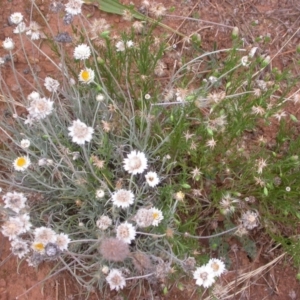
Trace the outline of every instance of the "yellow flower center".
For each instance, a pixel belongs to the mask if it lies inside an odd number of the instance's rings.
[[[40,252],[44,251],[45,248],[43,243],[36,243],[33,245],[33,249],[36,251]]]
[[[153,212],[153,219],[156,219],[154,220],[158,219],[159,215],[159,213],[157,212]]]
[[[90,78],[90,74],[88,70],[84,70],[83,72],[82,70],[81,76],[84,81],[88,81]]]
[[[181,191],[177,192],[175,195],[175,199],[177,199],[179,201],[183,201],[185,197],[185,194]]]
[[[216,262],[215,262],[211,264],[212,269],[216,272],[218,271],[220,267],[219,266]]]
[[[16,165],[19,167],[24,167],[26,165],[27,161],[25,157],[19,157],[16,162]]]

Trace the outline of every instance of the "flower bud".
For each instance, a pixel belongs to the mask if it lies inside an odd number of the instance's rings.
[[[238,27],[234,27],[232,31],[232,38],[237,38],[239,34],[239,28]]]

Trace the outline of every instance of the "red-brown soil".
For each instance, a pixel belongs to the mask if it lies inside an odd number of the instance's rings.
[[[251,0],[247,1],[233,0],[200,0],[172,1],[160,0],[167,7],[175,7],[174,15],[197,17],[207,21],[227,25],[228,27],[220,26],[204,22],[185,21],[179,29],[179,26],[183,20],[172,18],[164,18],[165,22],[170,26],[186,34],[197,31],[201,34],[203,49],[212,49],[215,42],[218,48],[230,48],[232,40],[231,35],[232,26],[237,26],[240,30],[240,35],[244,37],[245,47],[257,46],[256,37],[269,35],[272,42],[259,45],[264,53],[274,56],[300,26],[299,16],[300,6],[296,0]],[[51,270],[51,265],[44,263],[37,269],[28,267],[26,262],[20,263],[15,256],[10,256],[9,243],[7,239],[0,236],[0,300],[12,300],[30,289],[31,290],[18,299],[60,300],[85,299],[85,292],[83,288],[78,286],[73,278],[64,272],[44,282],[43,280]],[[247,289],[229,298],[221,298],[219,299],[250,299],[255,300],[270,299],[281,300],[300,299],[300,285],[296,278],[297,272],[293,267],[292,260],[286,256],[267,272],[250,277],[246,283]],[[237,241],[231,238],[230,243],[236,251],[230,253],[233,263],[229,271],[217,282],[223,285],[236,279],[239,274],[252,271],[265,265],[281,254],[280,249],[269,253],[267,247],[263,244],[255,260],[250,260],[247,255],[239,246]],[[0,41],[13,36],[12,27],[7,25],[7,17],[14,12],[22,12],[29,21],[29,0],[2,0],[0,16]],[[205,296],[198,295],[193,281],[183,281],[183,292],[175,284],[169,286],[169,291],[167,295],[157,294],[156,299],[204,299]],[[296,68],[295,49],[299,42],[300,33],[294,36],[273,62],[273,66],[283,69],[295,65],[295,73],[300,71]],[[129,24],[120,17],[99,12],[95,6],[85,5],[83,11],[85,15],[90,15],[94,18],[105,17],[117,32],[119,28],[125,28]],[[53,66],[44,58],[32,53],[31,58],[36,64],[38,75],[42,79],[53,72]],[[53,30],[57,29],[57,16],[49,12],[49,0],[37,0],[36,2],[47,19]],[[18,90],[8,66],[5,65],[3,74],[8,85],[12,89],[14,98],[18,99]],[[27,64],[20,52],[16,56],[15,66],[21,74],[27,68]],[[276,124],[264,130],[271,141],[273,137]],[[299,115],[299,107],[293,104],[289,104],[288,110],[295,115]],[[104,296],[98,293],[92,293],[87,299],[104,299]],[[56,58],[42,42],[41,47],[52,59]],[[152,299],[148,297],[130,294],[129,299]],[[113,293],[106,299],[126,299]],[[26,82],[21,82],[24,91],[30,93],[31,89],[26,89]],[[5,54],[4,50],[0,49],[1,57]],[[4,110],[2,106],[1,117],[4,117]],[[240,286],[236,285],[236,291],[240,290]],[[138,5],[140,1],[131,1]],[[72,49],[73,45],[65,47]],[[69,27],[64,28],[71,32]],[[260,241],[259,235],[256,241]]]

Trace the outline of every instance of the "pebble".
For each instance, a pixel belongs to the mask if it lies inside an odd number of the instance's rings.
[[[10,17],[10,15],[7,19],[7,23],[9,26],[13,26],[15,24],[11,21]]]

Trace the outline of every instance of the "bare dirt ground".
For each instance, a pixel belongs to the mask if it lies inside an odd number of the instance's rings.
[[[299,43],[300,33],[294,34],[300,25],[300,3],[296,0],[249,0],[245,1],[237,0],[192,0],[172,1],[160,0],[167,8],[175,7],[173,15],[196,17],[209,22],[187,21],[167,16],[164,20],[169,26],[186,34],[197,31],[201,34],[203,49],[212,50],[215,44],[217,48],[230,48],[232,41],[231,34],[233,26],[237,26],[244,41],[244,47],[250,48],[257,45],[261,52],[273,57],[282,46],[289,42],[272,63],[272,67],[276,67],[280,69],[293,68],[295,75],[299,73],[298,61],[300,56],[295,58],[296,47]],[[0,300],[12,300],[34,286],[31,290],[19,299],[64,300],[79,299],[85,299],[85,293],[67,273],[62,273],[41,284],[35,285],[44,279],[51,270],[51,266],[44,264],[36,270],[30,267],[24,262],[19,265],[16,257],[10,256],[9,243],[6,238],[0,236]],[[286,256],[278,261],[270,270],[258,272],[249,277],[246,283],[247,288],[241,293],[235,295],[229,299],[245,299],[260,300],[264,299],[287,300],[300,299],[300,285],[296,278],[297,272],[293,267],[292,260]],[[230,254],[233,263],[227,273],[219,279],[219,283],[223,285],[230,282],[234,282],[238,275],[256,270],[283,254],[280,249],[272,250],[272,241],[266,240],[264,236],[257,233],[252,237],[261,248],[254,260],[250,259],[234,238],[229,238]],[[8,25],[8,16],[14,12],[22,12],[29,21],[30,7],[30,0],[0,0],[1,7],[0,16],[0,41],[13,36],[12,27]],[[155,299],[205,299],[204,295],[197,294],[194,282],[184,281],[184,290],[182,291],[174,284],[169,284],[169,292],[166,296],[158,292]],[[84,15],[90,15],[94,18],[105,17],[117,32],[119,28],[129,28],[129,24],[120,17],[99,12],[97,8],[91,5],[85,5],[83,11]],[[49,11],[50,0],[37,0],[36,2],[47,19],[54,32],[58,32],[57,17]],[[36,62],[36,71],[41,78],[51,74],[53,67],[43,58],[33,54],[31,59]],[[154,299],[147,296],[145,290],[142,297],[137,294],[127,294],[127,298],[111,293],[108,298],[98,293],[91,293],[88,299]],[[3,72],[6,82],[12,89],[15,97],[18,98],[18,90],[8,66],[4,66],[7,73]],[[22,55],[17,53],[15,65],[19,72],[26,74],[28,67]],[[271,143],[278,124],[274,123],[267,128],[262,129]],[[285,109],[300,118],[299,106],[289,103]],[[167,64],[171,69],[174,58],[165,57]],[[39,46],[54,59],[43,43]],[[241,288],[236,281],[235,286],[237,292]],[[2,107],[1,117],[5,118],[5,111]],[[69,28],[65,27],[60,29],[71,32]],[[0,49],[1,57],[5,54],[4,50]],[[133,1],[138,8],[140,1]],[[222,24],[227,26],[220,26],[211,22]],[[22,83],[26,94],[26,84]],[[270,42],[263,38],[269,36]],[[295,131],[300,131],[299,124]],[[199,244],[199,250],[204,246]],[[72,44],[66,46],[72,48]],[[223,295],[220,300],[225,299]],[[262,39],[258,40],[261,35]]]

